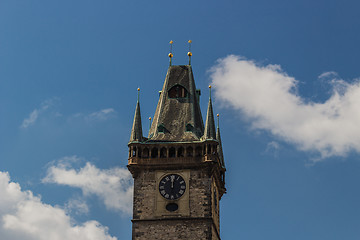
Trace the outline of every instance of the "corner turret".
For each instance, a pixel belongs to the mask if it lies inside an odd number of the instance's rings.
[[[225,169],[225,165],[223,153],[222,146],[221,138],[220,134],[219,119],[219,114],[217,114],[217,126],[216,139],[218,142],[217,150],[220,162],[222,168]]]
[[[130,142],[140,142],[143,140],[142,127],[141,118],[140,107],[139,98],[140,88],[138,88],[138,98],[136,107],[135,112],[133,124],[130,138]]]
[[[202,138],[203,140],[216,139],[216,135],[214,119],[212,104],[211,97],[211,86],[209,86],[209,90],[210,92],[209,96],[209,100],[207,112],[206,122],[205,127],[204,134]]]

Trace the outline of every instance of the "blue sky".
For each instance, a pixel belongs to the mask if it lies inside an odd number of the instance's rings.
[[[0,234],[5,240],[54,239],[131,239],[131,177],[126,169],[129,138],[137,96],[137,87],[141,88],[140,98],[144,132],[148,131],[148,117],[153,116],[168,65],[169,40],[173,40],[173,65],[187,64],[188,39],[192,39],[192,63],[196,84],[202,91],[201,101],[202,113],[206,114],[209,84],[213,85],[213,99],[214,111],[219,114],[223,146],[227,170],[226,180],[228,192],[221,201],[221,239],[241,239],[256,240],[271,239],[316,240],[359,239],[360,165],[360,91],[358,59],[360,52],[360,19],[358,13],[360,5],[357,1],[183,1],[21,1],[2,0],[0,5],[0,196]]]

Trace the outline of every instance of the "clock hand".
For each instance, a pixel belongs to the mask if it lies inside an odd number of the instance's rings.
[[[172,190],[174,186],[174,182],[175,176],[171,176],[171,186]]]

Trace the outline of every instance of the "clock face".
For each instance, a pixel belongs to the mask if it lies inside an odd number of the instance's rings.
[[[177,174],[169,174],[164,177],[160,180],[159,187],[159,191],[162,196],[166,199],[171,200],[175,200],[181,197],[185,192],[186,188],[186,184],[184,178]]]

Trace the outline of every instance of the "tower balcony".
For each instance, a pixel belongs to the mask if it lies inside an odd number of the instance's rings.
[[[204,162],[214,162],[219,163],[219,157],[217,152],[217,148],[218,142],[216,141],[200,141],[202,142],[176,143],[129,143],[129,152],[128,165],[133,165],[137,164],[142,165],[160,165],[167,164],[165,165],[198,164]]]

